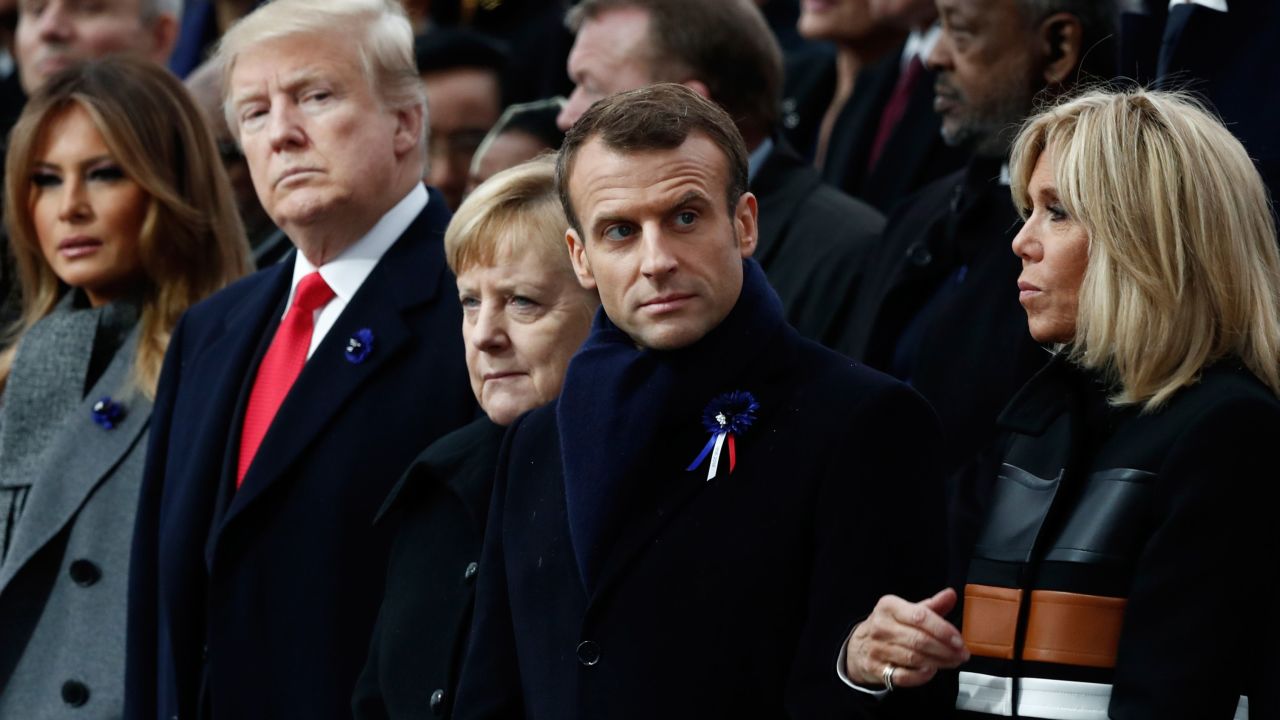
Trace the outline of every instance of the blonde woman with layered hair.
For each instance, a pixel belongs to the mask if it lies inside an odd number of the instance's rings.
[[[1156,410],[1176,392],[1196,382],[1205,367],[1222,358],[1236,357],[1272,390],[1280,394],[1280,255],[1267,192],[1251,159],[1226,128],[1188,95],[1140,92],[1120,95],[1093,93],[1030,120],[1019,137],[1011,162],[1012,195],[1026,217],[1033,206],[1029,185],[1039,159],[1052,147],[1058,200],[1083,228],[1090,239],[1088,263],[1080,290],[1075,335],[1065,349],[1076,364],[1102,373],[1116,386],[1113,402]]]
[[[123,712],[126,604],[129,555],[157,380],[171,334],[185,309],[247,272],[248,249],[210,129],[178,80],[160,66],[122,55],[56,73],[32,96],[11,135],[5,181],[6,220],[21,283],[23,315],[9,331],[9,347],[0,356],[0,717],[47,718],[73,713],[86,718],[116,718]]]
[[[1274,443],[1280,435],[1280,270],[1273,219],[1263,181],[1241,144],[1202,106],[1183,94],[1136,90],[1118,92],[1095,90],[1047,109],[1024,124],[1011,161],[1012,195],[1026,222],[1012,244],[1023,265],[1016,289],[1033,338],[1052,350],[1052,359],[1014,398],[999,419],[1005,433],[978,533],[966,578],[961,632],[941,616],[957,599],[950,587],[919,603],[885,598],[849,641],[850,676],[877,674],[901,688],[924,684],[939,670],[960,667],[956,707],[967,717],[998,716],[1186,720],[1274,717],[1280,714],[1274,600],[1280,577],[1269,497],[1278,472]],[[962,648],[962,657],[947,659],[944,648]]]

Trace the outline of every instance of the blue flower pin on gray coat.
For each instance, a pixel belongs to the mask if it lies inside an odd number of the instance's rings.
[[[94,422],[106,430],[114,429],[124,418],[126,413],[123,405],[112,400],[111,396],[104,396],[91,407],[91,415]]]

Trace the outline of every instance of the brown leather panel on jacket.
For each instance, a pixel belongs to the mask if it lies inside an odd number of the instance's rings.
[[[1016,623],[1023,590],[982,585],[968,584],[965,588],[965,597],[962,624],[962,634],[969,650],[973,655],[1012,660],[1016,630]]]
[[[1125,599],[1054,591],[1033,591],[1023,656],[1026,660],[1099,668],[1114,668],[1125,606]]]

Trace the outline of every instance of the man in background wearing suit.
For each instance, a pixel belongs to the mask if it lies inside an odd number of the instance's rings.
[[[423,188],[425,102],[413,59],[412,30],[399,5],[387,0],[279,0],[261,7],[230,30],[221,44],[229,122],[241,145],[262,204],[298,250],[293,256],[226,289],[188,312],[174,332],[157,396],[131,569],[126,718],[340,718],[349,716],[349,700],[377,613],[392,528],[371,525],[377,510],[399,474],[422,448],[475,415],[458,330],[461,319],[454,283],[445,266],[441,237],[451,215],[437,192]]]
[[[822,166],[823,179],[889,214],[901,202],[925,185],[962,167],[968,154],[961,149],[947,145],[939,133],[940,119],[933,110],[935,74],[925,66],[941,31],[934,0],[858,0],[867,3],[873,31],[887,36],[893,31],[908,33],[905,41],[893,48],[892,52],[860,69],[851,95],[835,119]]]
[[[558,120],[565,131],[596,99],[657,82],[680,82],[722,106],[733,117],[749,151],[749,183],[762,211],[756,258],[782,300],[786,318],[803,335],[833,348],[842,332],[846,310],[855,297],[867,255],[878,240],[884,218],[873,208],[823,184],[817,172],[792,151],[777,132],[782,78],[781,50],[758,7],[750,0],[693,3],[686,0],[583,0],[569,14],[569,23],[578,33],[568,61],[568,73],[576,85]]]
[[[567,239],[578,282],[599,292],[603,304],[586,342],[571,362],[559,400],[513,423],[500,459],[478,578],[475,623],[455,708],[456,718],[666,719],[863,717],[875,709],[917,719],[944,713],[950,696],[907,692],[878,703],[840,681],[835,667],[843,638],[883,591],[920,597],[943,571],[942,504],[935,469],[937,426],[926,404],[908,388],[801,337],[785,322],[781,305],[751,255],[758,243],[757,202],[747,190],[747,149],[727,112],[680,84],[657,84],[599,101],[570,129],[561,152],[556,179],[570,224]],[[897,527],[925,528],[904,542],[884,543]]]

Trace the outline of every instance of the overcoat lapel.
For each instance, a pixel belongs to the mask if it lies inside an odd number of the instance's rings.
[[[434,192],[428,205],[378,263],[308,361],[279,408],[242,483],[219,520],[206,549],[206,559],[212,567],[213,552],[219,537],[236,518],[272,485],[280,480],[333,418],[357,395],[361,386],[398,355],[414,336],[402,313],[436,298],[445,269],[442,248],[437,235],[447,223],[447,208]],[[369,351],[358,363],[346,358],[347,342],[359,331],[368,329],[374,337]],[[238,446],[238,429],[244,403],[238,403],[229,442]],[[251,383],[257,368],[250,368],[236,394]]]
[[[33,483],[21,521],[17,526],[10,553],[0,570],[0,594],[4,590],[19,570],[66,526],[98,485],[105,480],[128,453],[142,438],[150,420],[151,402],[137,390],[127,391],[139,331],[135,328],[99,380],[81,403],[60,426],[45,456],[50,460]],[[94,422],[92,408],[103,396],[108,396],[125,407],[125,417],[112,429],[102,428]]]
[[[643,501],[635,504],[636,510],[624,517],[624,523],[615,541],[602,559],[595,586],[585,588],[592,603],[602,597],[649,544],[651,540],[706,488],[705,467],[700,475],[696,472],[685,472],[683,467],[676,467],[654,467],[650,478],[659,483],[653,495],[644,497]],[[667,457],[671,453],[659,453]]]
[[[741,442],[753,444],[770,418],[787,400],[775,387],[783,370],[793,362],[796,334],[788,327],[780,326],[780,331],[757,342],[755,357],[745,359],[748,372],[732,381],[733,387],[708,388],[705,398],[698,398],[693,404],[697,411],[690,414],[691,428],[669,434],[662,442],[668,447],[656,448],[653,454],[656,461],[647,465],[642,482],[653,488],[651,493],[642,493],[624,521],[617,538],[601,561],[595,586],[586,588],[592,605],[603,597],[661,532],[714,484],[731,483],[742,476],[727,474],[727,460],[721,461],[726,469],[710,481],[706,480],[706,464],[687,472],[687,461],[693,459],[708,437],[697,421],[706,402],[723,392],[740,389],[750,392],[761,402],[760,417]],[[741,458],[746,445],[738,450]]]
[[[211,383],[201,390],[224,401],[207,406],[213,411],[204,420],[197,438],[196,461],[190,466],[207,469],[199,479],[201,495],[210,499],[195,503],[196,507],[206,507],[206,503],[213,502],[215,508],[222,508],[221,497],[228,492],[226,466],[228,456],[233,458],[238,446],[240,419],[247,386],[246,378],[256,366],[267,336],[279,322],[292,273],[292,262],[283,262],[262,272],[268,277],[225,315],[221,334],[204,350],[194,353],[196,361],[182,373],[188,377],[211,378]],[[204,557],[208,568],[212,566],[213,533],[208,533]],[[208,524],[210,515],[200,521]],[[210,512],[215,519],[220,513]]]

